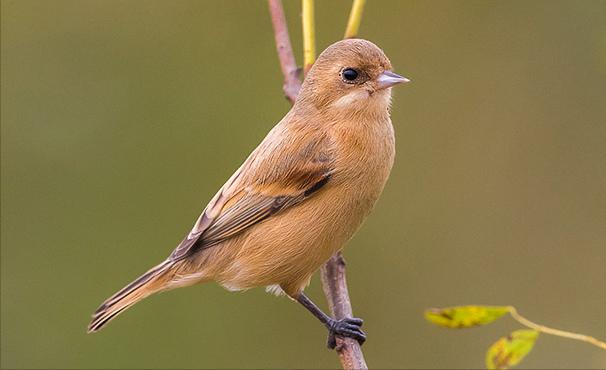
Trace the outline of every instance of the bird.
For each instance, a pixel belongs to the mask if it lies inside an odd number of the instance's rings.
[[[260,286],[277,295],[286,295],[309,310],[328,330],[328,348],[335,348],[337,336],[355,338],[361,345],[366,339],[361,319],[350,317],[338,320],[324,313],[304,292],[314,272],[349,241],[372,210],[388,179],[395,158],[395,138],[390,116],[392,86],[410,81],[393,72],[391,62],[382,50],[372,42],[362,39],[347,39],[333,43],[322,52],[306,75],[295,103],[210,201],[187,235],[167,258],[103,302],[94,313],[87,332],[97,332],[118,315],[138,302],[152,294],[177,288],[214,281],[230,291],[241,291]]]

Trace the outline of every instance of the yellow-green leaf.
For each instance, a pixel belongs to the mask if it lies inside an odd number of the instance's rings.
[[[507,369],[519,363],[532,349],[537,338],[538,338],[539,332],[535,330],[522,329],[512,332],[509,336],[500,338],[488,350],[486,357],[486,363],[487,369]]]
[[[452,328],[464,328],[488,324],[509,312],[509,306],[456,306],[442,309],[432,308],[425,311],[425,318],[429,321],[437,325]]]

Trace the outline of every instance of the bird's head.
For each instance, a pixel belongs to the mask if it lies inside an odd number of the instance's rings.
[[[389,106],[391,97],[391,87],[397,84],[408,82],[409,80],[392,72],[392,67],[390,61],[381,49],[371,42],[363,39],[348,39],[334,43],[322,52],[306,76],[297,104],[308,106],[310,104],[320,111],[329,111],[339,114],[356,114],[386,112]]]

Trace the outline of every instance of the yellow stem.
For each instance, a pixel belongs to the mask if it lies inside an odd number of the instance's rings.
[[[538,331],[544,333],[562,337],[586,342],[594,345],[603,349],[606,349],[606,343],[599,340],[593,337],[582,334],[564,331],[547,327],[533,322],[520,315],[517,311],[515,307],[511,306],[509,308],[509,312],[513,318],[521,324],[530,328]]]
[[[315,57],[316,53],[315,48],[315,31],[314,8],[314,0],[302,0],[302,15],[304,51],[304,70],[306,73],[315,61]]]
[[[366,0],[354,0],[352,5],[344,38],[353,38],[357,37],[360,25],[364,7]]]

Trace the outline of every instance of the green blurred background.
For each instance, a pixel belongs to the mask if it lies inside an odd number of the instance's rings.
[[[1,365],[5,368],[327,368],[339,366],[336,355],[324,347],[326,332],[313,317],[287,299],[269,296],[261,289],[235,294],[211,284],[173,291],[144,301],[96,335],[84,334],[89,315],[101,301],[161,259],[182,239],[208,200],[289,108],[281,92],[282,79],[265,1],[20,1],[2,0],[2,146]],[[364,348],[369,365],[376,368],[476,368],[484,366],[484,352],[492,342],[520,325],[507,318],[485,328],[451,331],[428,325],[421,314],[426,307],[465,304],[514,304],[525,316],[545,324],[606,339],[606,1],[369,1],[360,34],[383,47],[398,72],[414,81],[396,89],[393,111],[398,153],[392,176],[373,215],[346,249],[350,288],[356,315],[364,318],[369,340]],[[582,343],[543,335],[522,367],[536,368],[605,368],[606,352]],[[342,36],[351,1],[321,1],[316,4],[318,51]],[[284,2],[297,59],[301,62],[300,1]],[[325,307],[317,276],[307,292]]]

